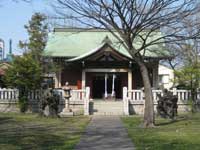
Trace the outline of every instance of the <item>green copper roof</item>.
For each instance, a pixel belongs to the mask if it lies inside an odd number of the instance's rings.
[[[49,34],[49,38],[44,52],[44,56],[57,57],[80,57],[82,54],[83,56],[93,50],[97,49],[102,46],[105,42],[105,40],[109,40],[106,42],[110,42],[110,45],[121,53],[128,57],[131,57],[127,51],[126,50],[111,33],[105,30],[98,30],[92,29],[94,30],[78,29],[55,29],[55,32]],[[163,45],[154,45],[150,47],[145,52],[145,56],[148,57],[170,57],[170,55],[169,51],[167,51]],[[152,40],[161,36],[161,32],[157,32],[153,34],[152,34],[151,38],[147,39]],[[136,48],[140,46],[140,44],[139,40],[136,40],[134,44]]]

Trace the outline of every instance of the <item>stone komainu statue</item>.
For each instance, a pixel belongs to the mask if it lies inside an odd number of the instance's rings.
[[[157,107],[157,111],[158,115],[159,115],[164,118],[168,118],[173,119],[177,116],[177,112],[178,104],[177,106],[178,97],[173,95],[173,93],[167,90],[164,90],[164,94],[163,96],[159,95],[158,96],[159,98]]]
[[[43,90],[42,99],[42,105],[43,115],[46,116],[57,116],[58,112],[59,103],[60,97],[57,92],[56,94],[53,90],[54,89],[49,88],[51,89],[47,89]]]

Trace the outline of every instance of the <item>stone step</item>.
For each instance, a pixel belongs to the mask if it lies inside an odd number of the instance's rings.
[[[96,109],[107,109],[105,110],[110,109],[123,109],[123,107],[107,107],[99,106],[95,106],[91,108]]]
[[[123,103],[101,103],[93,102],[93,105],[100,106],[123,106]]]
[[[96,102],[109,103],[122,103],[124,101],[120,100],[122,101],[108,101],[104,100],[106,101],[100,100],[94,100],[92,101]]]
[[[108,107],[106,106],[113,107],[122,107],[124,105],[122,104],[118,105],[114,104],[116,105],[112,105],[108,104],[110,105],[102,104],[93,104],[93,106],[101,106]]]
[[[93,102],[98,103],[123,103],[122,99],[121,101],[108,101],[104,100],[106,101],[102,100],[93,100]]]
[[[123,107],[93,107],[92,109],[106,110],[123,110]]]
[[[123,101],[106,101],[96,100],[98,101],[93,101],[92,110],[90,110],[91,114],[94,115],[98,115],[102,116],[103,115],[110,116],[119,115],[117,116],[122,115],[124,115],[123,108]]]
[[[123,109],[94,109],[90,112],[123,112]]]
[[[93,103],[93,105],[97,105],[110,106],[123,106],[123,103],[115,104],[117,103]]]
[[[123,108],[123,105],[118,106],[108,105],[104,106],[106,105],[93,105],[93,107],[97,107],[101,108],[99,107],[106,108]]]
[[[94,109],[90,112],[98,113],[99,112],[111,112],[115,113],[116,111],[116,113],[120,112],[120,113],[124,111],[122,110],[106,110],[98,109]]]
[[[115,112],[93,112],[92,116],[93,115],[98,116],[113,116],[111,115],[115,116],[113,115],[119,116],[120,115],[124,115],[124,113],[122,112],[117,112],[119,113]]]
[[[104,102],[100,101],[102,102],[94,101],[93,102],[93,103],[98,104],[114,104],[112,105],[117,104],[123,104],[123,102],[119,101],[121,102],[105,102],[107,101]]]

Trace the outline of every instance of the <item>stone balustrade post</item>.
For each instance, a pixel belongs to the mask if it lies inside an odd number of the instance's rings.
[[[89,115],[89,106],[90,92],[90,87],[86,87],[86,95],[84,99],[84,115]]]
[[[173,88],[173,95],[177,95],[177,89],[175,88]]]
[[[124,110],[124,115],[129,115],[129,102],[128,95],[128,91],[127,87],[123,87],[123,104],[124,108],[123,106]]]

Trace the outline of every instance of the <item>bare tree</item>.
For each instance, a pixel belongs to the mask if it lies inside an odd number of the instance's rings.
[[[160,44],[158,45],[164,46],[165,43],[173,43],[178,41],[187,40],[194,38],[198,35],[199,31],[197,31],[191,35],[187,35],[182,30],[186,28],[180,24],[180,21],[198,12],[196,0],[55,0],[58,2],[54,5],[57,13],[63,16],[67,16],[69,10],[74,13],[71,18],[77,20],[84,25],[90,27],[100,28],[104,28],[111,32],[116,39],[121,43],[139,66],[142,76],[144,85],[145,97],[145,102],[144,121],[143,123],[144,127],[150,127],[154,126],[154,109],[153,99],[150,81],[147,67],[145,61],[145,53],[147,49],[153,45]],[[140,42],[140,47],[135,47],[134,43],[139,40]],[[159,32],[163,32],[157,37],[153,36]]]
[[[185,65],[190,64],[190,65],[198,63],[200,59],[200,38],[199,36],[193,37],[195,38],[190,39],[178,41],[172,44],[168,45],[169,46],[169,50],[171,50],[171,51],[176,58],[177,59],[169,60],[169,64],[173,70],[177,69],[178,66],[179,68]],[[200,20],[199,13],[193,15],[189,17],[183,19],[180,23],[185,27],[183,32],[189,36],[191,36],[195,33],[197,33],[200,28]]]
[[[179,52],[180,53],[183,55],[181,55],[183,59],[184,61],[185,59],[184,63],[191,63],[193,64],[198,62],[199,61],[200,51],[200,38],[199,36],[197,37],[189,40],[185,40],[178,44],[179,46],[180,47]],[[182,21],[183,24],[186,28],[186,34],[191,35],[195,32],[199,30],[200,28],[200,20],[199,13],[190,18],[186,18],[186,19]],[[180,49],[182,49],[182,53],[181,52],[181,50]]]

